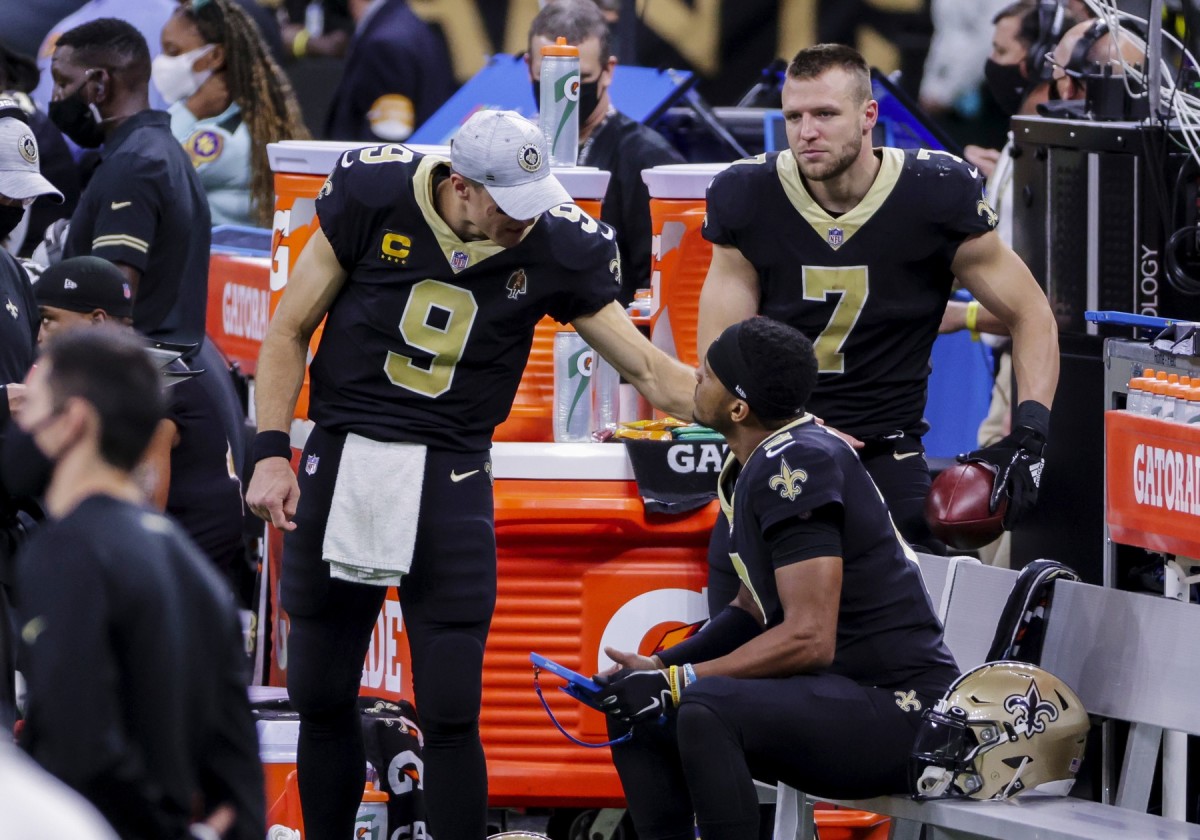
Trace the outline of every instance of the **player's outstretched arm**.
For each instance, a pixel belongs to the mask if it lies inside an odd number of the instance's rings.
[[[697,358],[704,359],[711,344],[727,327],[758,314],[760,298],[759,278],[756,269],[737,248],[730,246],[714,245],[712,259],[699,299],[697,330]]]
[[[1051,407],[1058,379],[1059,353],[1057,326],[1045,295],[1022,260],[994,231],[968,238],[958,249],[952,268],[959,280],[988,311],[1007,327],[1013,341],[1013,358],[1019,400],[1035,400],[1047,408]]]
[[[323,232],[318,229],[302,251],[270,323],[258,359],[255,404],[259,432],[273,431],[288,432],[303,380],[309,340],[347,278]],[[247,504],[254,513],[281,529],[290,530],[296,527],[290,521],[296,510],[300,490],[287,458],[267,457],[257,462],[246,496]]]
[[[691,419],[694,411],[695,372],[653,345],[632,323],[622,307],[614,301],[592,314],[576,319],[572,324],[585,341],[611,364],[629,382],[658,409],[678,418]]]

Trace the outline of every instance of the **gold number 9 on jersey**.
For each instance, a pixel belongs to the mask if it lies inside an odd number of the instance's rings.
[[[392,384],[431,398],[437,398],[451,387],[457,364],[461,359],[478,310],[478,304],[470,291],[428,278],[413,286],[399,324],[399,330],[407,344],[432,354],[432,360],[418,364],[412,357],[388,351],[384,367],[385,372]]]
[[[837,294],[839,299],[827,324],[813,344],[820,373],[843,373],[845,369],[844,345],[849,334],[857,322],[869,296],[868,266],[834,267],[819,267],[803,266],[803,296],[805,300],[824,302],[833,294]]]

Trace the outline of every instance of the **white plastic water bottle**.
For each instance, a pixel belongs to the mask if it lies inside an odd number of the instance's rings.
[[[592,410],[592,380],[595,354],[580,335],[574,332],[561,331],[556,333],[554,344],[554,385],[555,405],[553,417],[553,432],[555,442],[590,442]]]
[[[577,164],[580,115],[579,110],[580,69],[579,48],[567,44],[565,37],[558,37],[556,44],[541,47],[539,122],[550,156],[551,166],[572,167]]]
[[[592,406],[590,431],[594,433],[608,429],[614,429],[620,420],[620,406],[621,398],[620,373],[600,355],[595,353],[592,380]]]
[[[357,840],[388,840],[388,793],[379,789],[377,772],[368,763],[368,771],[364,791],[356,817],[353,838]]]

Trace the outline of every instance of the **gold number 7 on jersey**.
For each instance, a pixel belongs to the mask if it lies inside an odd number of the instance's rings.
[[[845,369],[844,345],[866,304],[869,294],[868,266],[832,267],[820,267],[804,266],[802,272],[803,298],[809,301],[825,302],[833,295],[838,295],[838,300],[828,322],[814,343],[814,347],[820,373],[843,373]]]

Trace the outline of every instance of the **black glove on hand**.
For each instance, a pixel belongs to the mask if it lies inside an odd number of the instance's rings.
[[[1018,520],[1036,505],[1041,476],[1044,466],[1043,455],[1049,428],[1049,409],[1035,401],[1023,401],[1018,405],[1012,432],[995,444],[958,456],[960,462],[979,462],[992,467],[996,475],[990,499],[990,511],[995,512],[1003,494],[1007,494],[1008,504],[1003,523],[1005,530],[1011,530]]]
[[[667,674],[661,670],[634,670],[623,668],[605,678],[595,678],[604,686],[599,698],[607,714],[625,722],[638,722],[656,719],[673,707],[672,694]]]

